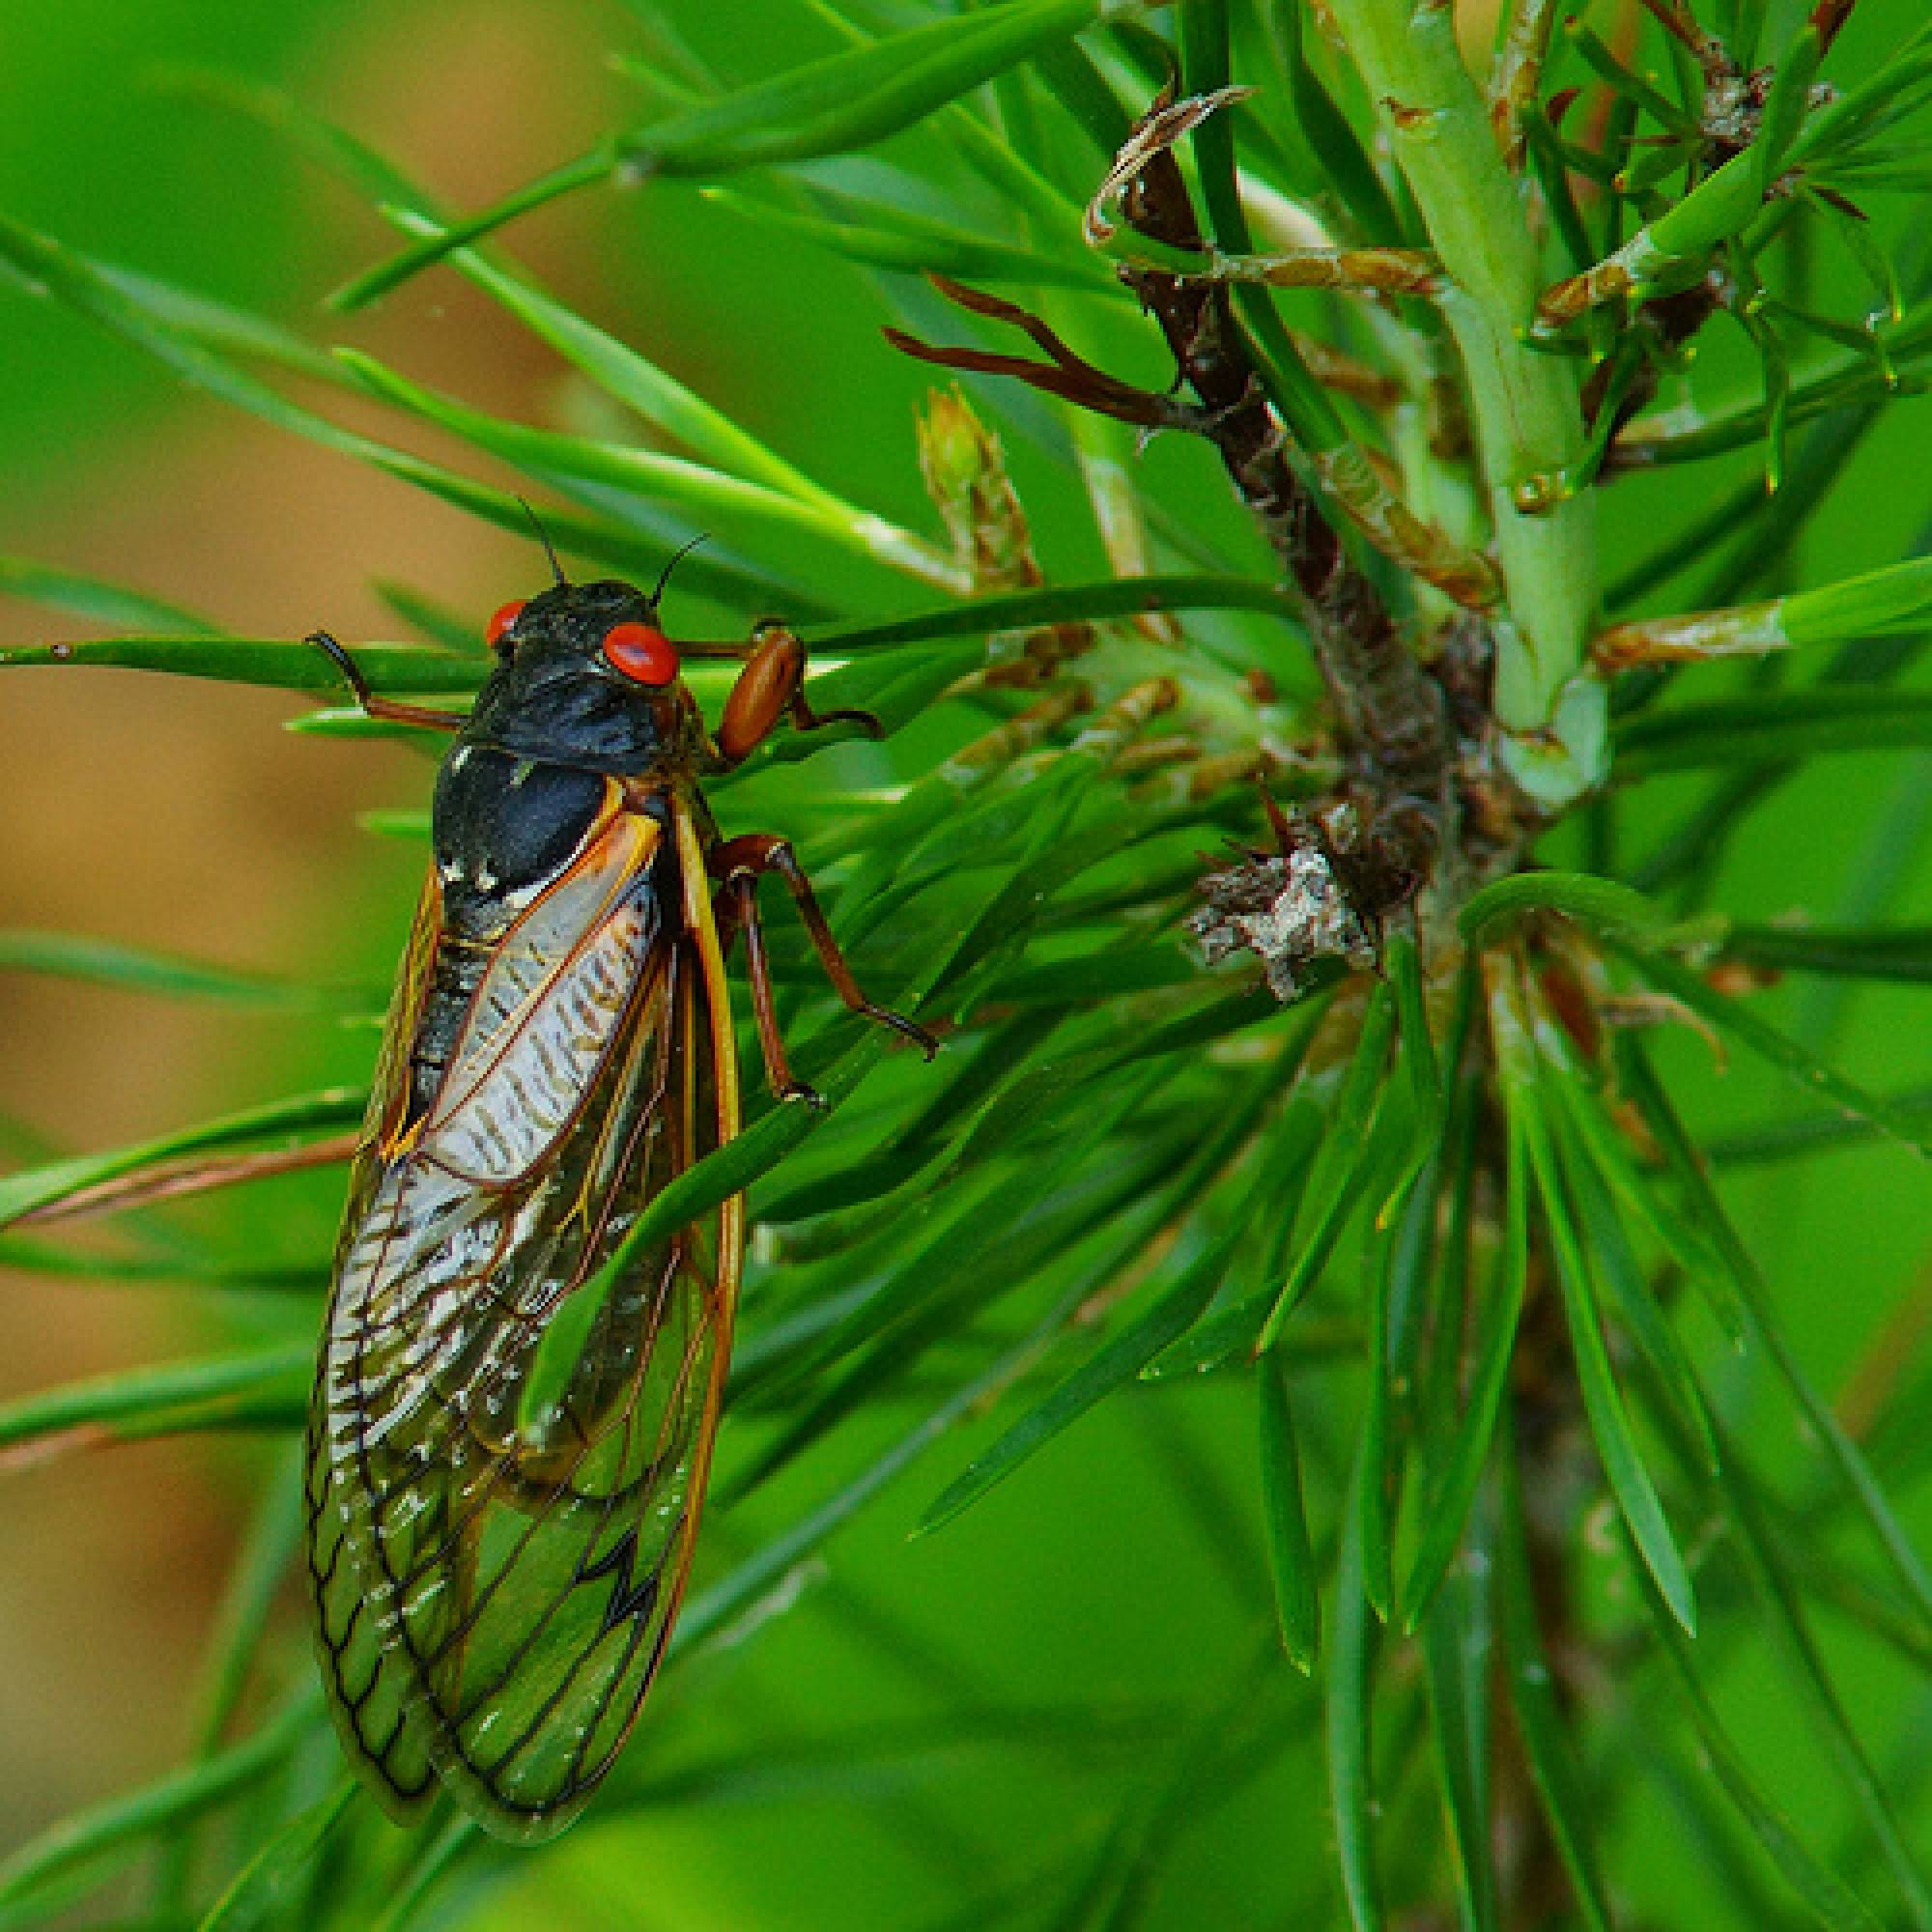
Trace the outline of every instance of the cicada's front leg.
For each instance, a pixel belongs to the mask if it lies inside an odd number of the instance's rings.
[[[806,649],[788,628],[775,620],[764,620],[753,628],[750,653],[726,701],[715,742],[718,754],[726,767],[737,765],[770,734],[781,717],[789,716],[795,729],[811,730],[841,722],[858,724],[875,737],[883,734],[879,722],[871,713],[846,708],[820,714],[810,708],[804,696]]]
[[[327,632],[317,629],[302,640],[323,650],[339,668],[365,716],[373,721],[390,722],[450,731],[460,730],[469,721],[466,713],[415,705],[377,696],[349,651]]]
[[[817,1094],[791,1073],[777,1021],[775,999],[757,902],[757,883],[772,872],[783,879],[833,987],[848,1009],[897,1032],[919,1044],[929,1060],[938,1051],[934,1036],[904,1015],[867,1000],[855,979],[789,841],[774,835],[752,834],[718,842],[706,861],[719,885],[718,904],[721,932],[726,939],[743,930],[759,1038],[773,1089],[780,1097],[822,1104]],[[720,758],[728,766],[741,762],[787,715],[802,731],[839,722],[857,722],[878,733],[878,721],[863,711],[812,712],[802,693],[807,655],[800,641],[781,624],[767,621],[754,629],[751,655],[726,702],[715,741]]]

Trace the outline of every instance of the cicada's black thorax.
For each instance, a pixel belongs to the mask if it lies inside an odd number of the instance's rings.
[[[656,620],[654,603],[632,585],[615,581],[556,586],[526,602],[497,647],[501,656],[438,774],[432,834],[448,930],[471,941],[499,937],[519,908],[563,868],[605,806],[610,777],[673,777],[690,768],[702,744],[702,724],[680,682],[658,688],[642,687],[614,670],[604,656],[603,639],[617,623]]]
[[[701,719],[680,682],[650,688],[621,676],[607,660],[602,643],[613,625],[655,620],[655,606],[643,593],[620,582],[558,585],[526,602],[497,646],[500,658],[439,770],[432,815],[434,858],[440,883],[443,941],[434,965],[414,1059],[418,1088],[433,1089],[492,953],[529,905],[565,870],[607,808],[613,776],[672,782],[693,766],[703,745]],[[666,837],[649,879],[639,884],[671,905],[679,900],[675,841]],[[670,821],[668,792],[646,790],[642,809]]]
[[[581,584],[559,584],[527,601],[497,646],[502,659],[483,687],[457,745],[493,746],[529,757],[609,774],[641,775],[655,766],[687,758],[699,725],[682,686],[642,687],[612,668],[603,653],[604,639],[620,623],[656,621],[656,605],[644,592],[619,581]]]

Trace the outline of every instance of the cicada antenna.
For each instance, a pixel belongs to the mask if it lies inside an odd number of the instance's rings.
[[[695,549],[708,539],[708,533],[700,532],[688,541],[675,552],[665,566],[649,600],[653,608],[659,604],[668,581],[676,565]]]
[[[568,588],[568,581],[559,561],[552,541],[529,502],[520,496],[516,499],[529,521],[550,564],[557,588]]]

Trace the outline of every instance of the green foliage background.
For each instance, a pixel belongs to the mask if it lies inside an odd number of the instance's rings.
[[[131,1251],[161,1273],[227,1265],[249,1278],[242,1292],[153,1285],[127,1269],[85,1292],[127,1309],[153,1358],[252,1364],[213,1407],[154,1406],[156,1384],[130,1385],[154,1425],[214,1424],[188,1469],[242,1530],[236,1587],[165,1700],[183,1715],[124,1759],[156,1775],[207,1750],[206,1714],[234,1702],[226,1738],[268,1738],[189,1849],[174,1828],[148,1837],[81,1770],[56,1808],[36,1789],[0,1789],[0,1922],[194,1923],[257,1855],[223,1922],[667,1926],[1344,1923],[1324,1752],[1330,1648],[1311,1681],[1281,1657],[1256,1464],[1256,1382],[1247,1372],[1127,1385],[939,1532],[907,1540],[921,1514],[1026,1405],[1094,1351],[1107,1312],[1076,1293],[1019,1388],[984,1414],[977,1380],[1077,1287],[1070,1235],[1009,1280],[996,1241],[1028,1200],[1198,1147],[1237,1057],[1217,1073],[1181,1057],[1024,1088],[1007,1080],[1018,1151],[952,1192],[937,1165],[871,1229],[850,1284],[952,1268],[952,1301],[987,1316],[903,1362],[738,1501],[850,1363],[783,1372],[802,1323],[845,1286],[850,1251],[806,1222],[787,1267],[754,1271],[746,1359],[771,1378],[764,1411],[727,1421],[690,1621],[703,1635],[656,1692],[623,1770],[583,1824],[539,1855],[484,1846],[458,1827],[424,1846],[391,1833],[359,1798],[336,1817],[340,1764],[306,1689],[300,1605],[277,1583],[296,1515],[284,1439],[299,1412],[325,1248],[339,1189],[334,1174],[280,1181],[140,1217]],[[737,9],[240,4],[13,10],[0,19],[0,54],[16,102],[0,150],[0,213],[89,253],[366,349],[415,382],[463,392],[472,378],[504,415],[607,436],[613,412],[500,322],[483,324],[446,269],[369,317],[324,319],[318,299],[394,242],[391,231],[250,121],[153,70],[219,68],[283,88],[476,205],[642,115],[602,59],[688,42],[697,60],[739,84],[840,43],[817,7],[757,0],[755,29]],[[577,308],[851,500],[938,538],[919,482],[913,414],[927,372],[895,355],[875,329],[895,315],[945,337],[953,321],[912,277],[877,277],[678,184],[563,203],[504,242]],[[1868,1135],[1791,1162],[1744,1138],[1801,1114],[1788,1086],[1679,1026],[1658,1046],[1692,1127],[1737,1156],[1719,1168],[1797,1357],[1826,1393],[1882,1386],[1865,1436],[1909,1527],[1922,1533],[1930,1378],[1918,1349],[1932,1195],[1921,1159]],[[297,1093],[355,1082],[367,1066],[366,1014],[395,955],[420,849],[406,842],[298,849],[299,901],[234,947],[171,947],[261,977],[145,990],[125,961],[65,955],[99,1002],[212,996],[176,1089],[63,1133],[62,1108],[30,1084],[6,1090],[21,1171]],[[1818,1922],[1804,1918],[1705,1766],[1605,1505],[1577,1511],[1588,1809],[1623,1923],[1665,1927]],[[1818,1454],[1761,1361],[1733,1351],[1693,1308],[1682,1340],[1802,1552],[1805,1627],[1921,1867],[1932,1858],[1925,1625],[1822,1498]],[[0,273],[0,457],[26,533],[0,548],[101,577],[125,576],[97,505],[141,497],[150,464],[217,406]],[[1752,924],[1932,923],[1931,759],[1919,750],[1824,753],[1732,826],[1702,901]],[[189,554],[149,564],[134,586],[231,630],[406,635],[366,579],[413,585],[473,631],[536,581],[526,545],[449,539],[462,514],[371,474],[360,542],[322,561],[343,598],[314,609],[316,557],[304,557],[299,597],[252,578],[234,600]],[[1822,1747],[1804,1670],[1718,1558],[1693,1668],[1747,1771],[1813,1855],[1882,1921],[1915,1923],[1868,1819]],[[1868,436],[1774,575],[1749,577],[1722,533],[1617,615],[1831,583],[1922,550],[1923,406],[1903,400]],[[975,918],[1083,825],[1130,821],[1113,778],[1065,764],[978,869],[972,853],[887,919],[833,897],[856,961],[888,995],[940,963]],[[1457,1884],[1456,1832],[1477,1814],[1437,1766],[1413,1645],[1390,1646],[1380,1675],[1377,1835],[1397,1923],[1486,1922],[1481,1889]],[[945,602],[876,566],[707,511],[725,575],[694,559],[677,623],[720,636],[790,592],[857,626]],[[1325,1576],[1365,1400],[1358,1270],[1340,1262],[1287,1358],[1316,1553]],[[1812,1038],[1886,1094],[1932,1078],[1920,946],[1897,975],[1906,984],[1799,977],[1751,995],[1750,1009]],[[988,721],[915,722],[885,751],[836,747],[721,794],[728,831],[770,826],[837,860],[853,795],[924,773]],[[1084,584],[1109,573],[1044,404],[990,385],[975,402],[1003,434],[1050,582]],[[754,1205],[818,1192],[838,1209],[840,1183],[932,1103],[932,1080],[893,1055],[825,1131],[764,1183]],[[1603,493],[1609,580],[1616,582],[1762,468],[1762,451],[1633,479]],[[1208,450],[1158,439],[1133,471],[1168,514],[1258,582],[1270,574]],[[101,773],[116,811],[83,820],[93,935],[154,944],[116,912],[128,867],[167,863],[140,845],[139,769]],[[341,742],[349,727],[274,746],[295,785],[340,759],[357,774],[355,807],[421,807],[430,767],[412,750]],[[1263,657],[1293,691],[1314,679],[1267,620],[1227,611],[1183,617],[1189,641],[1231,665]],[[411,50],[505,48],[503,65],[410,150],[399,126],[440,85]],[[1704,775],[1671,776],[1618,800],[1617,854],[1653,850],[1707,794]],[[1864,0],[1833,60],[1842,86],[1889,60],[1920,22],[1914,0]],[[1236,796],[1187,817],[1152,848],[1178,917],[1191,854],[1253,824]],[[1123,296],[1094,327],[1098,360],[1157,386],[1167,364]],[[238,504],[271,495],[289,530],[305,523],[306,466],[285,486],[266,440],[221,484]],[[1856,315],[1870,294],[1848,254],[1819,242],[1801,273],[1810,306]],[[1693,376],[1700,399],[1753,393],[1759,378],[1748,343],[1714,328]],[[0,726],[25,763],[47,719],[15,688],[65,673],[20,669],[0,694]],[[86,701],[158,731],[153,679],[100,672]],[[4,1412],[8,1439],[33,1443],[54,1422],[113,1420],[99,1396]],[[798,976],[807,1071],[821,1073],[852,1041]],[[8,1485],[55,1481],[70,1511],[114,1483],[109,1451]],[[64,636],[150,627],[43,584]],[[1919,263],[1913,196],[1872,204],[1883,245]],[[784,1538],[816,1511],[854,1503],[835,1534],[795,1563]],[[64,1291],[30,1270],[8,1273],[10,1326]],[[412,427],[397,438],[501,485],[509,471]],[[1088,927],[997,963],[1002,972],[1087,953]],[[280,700],[219,711],[216,730],[272,733]],[[1694,1569],[1724,1533],[1703,1513],[1676,1524]],[[1075,179],[1094,156],[1053,124],[1049,169]],[[1694,672],[1696,694],[1762,689],[1747,667]],[[1581,827],[1553,833],[1548,863],[1597,863]],[[1194,678],[1188,696],[1225,723],[1228,678]],[[86,1859],[45,1834],[55,1808],[79,1816]],[[115,1708],[34,1714],[33,1722],[113,1724]],[[1138,970],[1174,920],[1127,931]],[[1120,644],[1130,670],[1171,668],[1153,647]],[[1183,1231],[1165,1282],[1198,1257],[1203,1231]],[[733,584],[728,558],[754,559],[776,582]],[[33,881],[0,918],[38,924]],[[1108,1006],[1073,1021],[1104,1043]]]

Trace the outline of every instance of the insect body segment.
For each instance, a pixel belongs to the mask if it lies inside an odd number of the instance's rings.
[[[783,840],[718,838],[696,785],[701,769],[743,756],[784,714],[810,721],[797,691],[804,658],[787,635],[753,645],[728,752],[709,741],[649,598],[625,583],[558,584],[492,620],[499,661],[441,767],[434,808],[434,863],[399,980],[345,1219],[307,1438],[310,1569],[319,1649],[344,1746],[391,1813],[412,1817],[440,1785],[498,1835],[540,1838],[567,1824],[615,1758],[665,1652],[692,1554],[730,1341],[745,1236],[736,1197],[624,1263],[558,1387],[533,1383],[544,1335],[573,1293],[600,1276],[658,1191],[738,1131],[738,1089],[724,957],[744,931],[760,1037],[779,1092],[799,1095],[779,1039],[754,895],[762,871],[780,870],[845,1003],[932,1046],[913,1023],[865,1001]],[[324,639],[373,715],[445,722],[368,694],[346,652]]]

